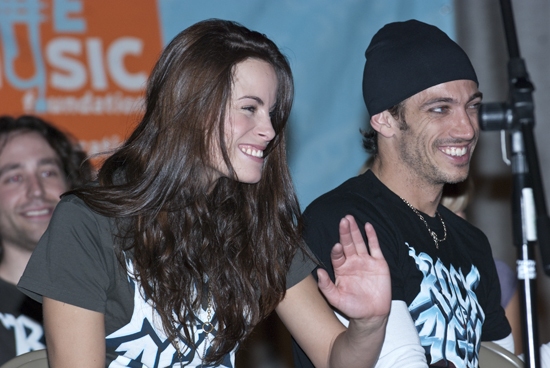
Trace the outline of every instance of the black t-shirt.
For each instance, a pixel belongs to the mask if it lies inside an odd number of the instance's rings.
[[[509,335],[511,330],[500,305],[500,292],[498,278],[487,237],[478,229],[441,205],[437,209],[445,223],[447,235],[446,240],[441,242],[438,250],[423,221],[395,194],[379,181],[370,170],[364,174],[350,179],[337,188],[318,198],[304,212],[306,242],[334,280],[334,275],[330,259],[330,251],[334,243],[338,241],[338,223],[347,213],[354,216],[364,236],[364,223],[369,222],[374,226],[384,255],[390,269],[392,285],[392,299],[405,301],[425,349],[428,363],[446,366],[453,363],[457,366],[477,367],[480,342],[499,340]],[[432,217],[422,214],[431,229],[443,238],[444,228],[438,216]],[[295,347],[296,366],[308,367],[307,357]]]
[[[0,280],[0,365],[17,356],[28,352],[45,348],[44,330],[42,324],[42,308],[41,304],[28,297],[19,291],[16,286],[1,279]]]
[[[188,320],[194,330],[198,352],[187,347],[183,339],[179,341],[183,355],[179,356],[160,324],[160,317],[143,294],[140,285],[131,277],[132,263],[127,261],[128,274],[119,263],[115,254],[113,238],[116,233],[116,226],[114,220],[94,212],[80,199],[72,194],[63,198],[56,207],[50,225],[36,248],[18,285],[21,290],[40,302],[43,296],[83,308],[99,312],[105,315],[106,349],[107,353],[106,366],[113,367],[140,366],[155,367],[178,366],[181,360],[186,367],[201,366],[204,349],[211,342],[204,339],[203,322],[216,323],[215,311],[210,317],[206,305],[197,314],[196,318]],[[309,275],[315,266],[311,259],[298,252],[287,274],[287,289],[296,284]],[[234,367],[234,354],[228,354],[221,366]]]

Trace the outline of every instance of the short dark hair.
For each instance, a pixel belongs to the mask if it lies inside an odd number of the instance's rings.
[[[56,153],[60,160],[62,169],[66,177],[68,188],[72,189],[82,185],[91,179],[92,175],[92,167],[90,163],[86,158],[86,154],[81,148],[74,137],[68,133],[62,131],[39,117],[31,115],[23,115],[17,118],[5,115],[0,117],[0,137],[15,133],[36,132],[47,142]],[[5,139],[0,145],[0,155],[5,144],[7,144]]]

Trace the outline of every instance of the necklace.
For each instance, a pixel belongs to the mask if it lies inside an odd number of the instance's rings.
[[[200,367],[204,367],[204,360],[206,356],[207,345],[210,343],[210,334],[213,330],[214,326],[211,321],[212,317],[212,294],[210,290],[208,291],[207,312],[207,316],[206,321],[202,323],[202,328],[206,335],[204,342],[204,347],[202,357],[197,350],[196,352],[200,359],[201,359],[201,363]],[[180,348],[177,336],[175,337],[174,343],[181,366],[183,367],[183,354]]]
[[[429,233],[433,239],[435,244],[436,249],[439,249],[439,243],[445,241],[447,237],[447,231],[446,226],[444,221],[438,211],[436,214],[439,218],[443,227],[444,233],[443,238],[439,239],[437,234],[432,230],[430,228],[428,224],[420,212],[406,200],[404,198],[400,197],[403,202],[416,214],[425,225]]]

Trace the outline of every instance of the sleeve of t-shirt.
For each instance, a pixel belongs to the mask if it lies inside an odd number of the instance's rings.
[[[79,198],[69,195],[60,201],[55,210],[48,228],[34,251],[18,286],[22,292],[40,302],[44,296],[56,300],[90,310],[105,313],[106,291],[110,286],[109,265],[113,263],[109,258],[109,251],[113,252],[111,242],[110,249],[104,249],[108,245],[102,244],[101,237],[110,236],[111,232],[108,221],[98,221],[101,217],[93,213]]]
[[[286,288],[289,289],[303,280],[316,268],[315,257],[313,254],[306,249],[298,249],[291,263],[291,265],[287,274],[286,284]]]
[[[421,345],[419,336],[406,304],[404,301],[392,301],[390,312],[388,318],[384,340],[375,368],[392,368],[396,367],[405,368],[426,368],[427,366],[425,351]],[[344,316],[335,311],[335,314],[344,326],[348,327],[350,321]]]
[[[330,257],[331,248],[338,242],[338,222],[334,222],[329,216],[325,216],[325,213],[313,211],[306,211],[303,216],[305,225],[304,238],[308,246],[317,258],[322,268],[326,269],[333,281],[335,279]]]

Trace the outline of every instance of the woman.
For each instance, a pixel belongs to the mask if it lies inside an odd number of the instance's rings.
[[[98,185],[81,188],[63,197],[49,228],[19,285],[26,292],[43,302],[48,351],[51,367],[190,366],[234,366],[234,351],[257,323],[274,309],[317,366],[362,366],[374,364],[381,345],[390,302],[388,272],[371,225],[366,226],[372,257],[368,253],[353,218],[341,220],[341,244],[335,246],[333,261],[341,276],[336,287],[321,270],[318,284],[329,302],[352,318],[353,322],[347,330],[337,321],[309,274],[315,265],[304,253],[299,209],[286,163],[284,130],[293,100],[293,80],[288,62],[272,41],[235,23],[221,20],[204,20],[183,31],[165,48],[148,81],[145,115],[125,144],[106,160],[99,173]]]

